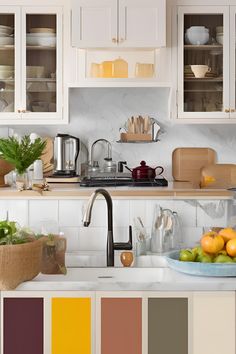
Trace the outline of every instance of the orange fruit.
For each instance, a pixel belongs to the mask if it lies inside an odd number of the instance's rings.
[[[234,239],[229,240],[226,245],[226,250],[229,256],[230,255],[231,257],[235,257],[236,255],[236,238],[232,238]]]
[[[219,236],[220,234],[223,238],[225,242],[227,242],[232,239],[236,238],[236,231],[234,229],[230,228],[225,228],[219,231]]]
[[[224,245],[224,241],[223,237],[217,234],[216,232],[212,231],[203,235],[202,239],[201,240],[201,246],[204,252],[211,254],[213,254],[217,253],[223,249]]]

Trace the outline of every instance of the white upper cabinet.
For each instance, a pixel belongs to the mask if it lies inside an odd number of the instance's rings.
[[[166,42],[166,0],[78,0],[72,0],[72,45],[81,48],[112,48],[116,47],[123,48],[153,48],[165,46]]]
[[[72,45],[78,47],[113,47],[117,45],[117,38],[118,34],[117,29],[117,0],[72,0]]]
[[[166,8],[165,0],[119,0],[119,45],[123,47],[161,47],[166,45]]]
[[[63,53],[63,6],[58,2],[59,6],[50,6],[50,1],[46,1],[42,0],[42,6],[31,6],[29,1],[22,1],[22,5],[10,6],[6,6],[7,2],[4,1],[0,8],[0,121],[0,125],[7,124],[62,124],[67,123],[67,118],[63,104],[64,99],[63,92]],[[69,57],[69,52],[67,49],[67,57]],[[68,20],[64,15],[64,21]]]

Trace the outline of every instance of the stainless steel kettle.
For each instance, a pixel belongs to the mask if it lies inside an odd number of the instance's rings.
[[[80,140],[76,137],[66,134],[59,134],[55,137],[54,144],[54,175],[65,176],[77,176],[77,171],[76,164],[79,153],[80,147]]]

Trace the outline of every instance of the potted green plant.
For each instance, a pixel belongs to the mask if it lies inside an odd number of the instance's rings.
[[[5,220],[0,222],[0,265],[1,263],[0,272],[0,290],[12,290],[22,282],[33,279],[41,270],[42,248],[42,243],[40,240],[36,240],[32,232],[20,227],[16,222]]]
[[[46,145],[46,141],[44,141],[40,138],[37,138],[33,143],[30,139],[29,135],[23,136],[23,138],[19,140],[15,137],[3,138],[0,139],[0,158],[10,163],[15,166],[16,180],[21,183],[22,189],[26,188],[27,184],[27,170],[34,162],[40,158],[44,149]]]

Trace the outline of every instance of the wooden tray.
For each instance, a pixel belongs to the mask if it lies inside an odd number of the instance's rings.
[[[196,183],[196,182],[200,184],[201,176],[201,169],[206,166],[210,165],[215,164],[216,160],[216,153],[213,149],[209,148],[189,148],[178,148],[173,151],[172,156],[172,173],[174,180],[179,181],[185,181],[192,182]]]

